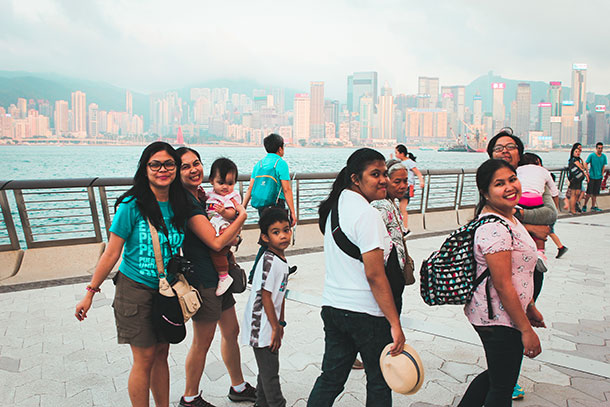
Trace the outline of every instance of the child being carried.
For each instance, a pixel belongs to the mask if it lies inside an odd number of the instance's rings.
[[[539,156],[532,153],[524,153],[522,159],[521,164],[516,170],[517,175],[521,183],[522,189],[522,196],[519,202],[519,206],[528,209],[543,207],[543,200],[542,196],[546,186],[549,188],[551,195],[554,199],[558,199],[559,191],[548,170],[543,167]]]

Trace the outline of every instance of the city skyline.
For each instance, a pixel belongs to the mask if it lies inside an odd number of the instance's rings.
[[[193,85],[202,79],[244,78],[305,91],[312,80],[326,82],[325,97],[344,101],[346,92],[345,72],[375,71],[399,93],[417,94],[417,76],[441,77],[444,85],[465,84],[487,70],[521,80],[558,81],[568,84],[571,80],[568,67],[574,62],[586,62],[589,67],[588,92],[610,94],[610,56],[603,52],[606,21],[610,6],[607,2],[593,1],[573,6],[548,1],[532,2],[516,1],[510,7],[470,1],[439,2],[433,6],[412,2],[370,1],[294,4],[273,1],[202,4],[193,1],[176,4],[157,2],[70,2],[55,0],[20,1],[6,0],[0,19],[0,56],[0,69],[62,73],[82,78],[100,80],[139,92],[149,93]]]

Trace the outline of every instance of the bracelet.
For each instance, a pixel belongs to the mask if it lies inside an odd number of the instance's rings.
[[[86,288],[87,291],[94,293],[99,293],[101,292],[101,288],[95,288],[90,285],[87,285]]]
[[[286,327],[287,324],[286,321],[282,320],[280,320],[279,323],[280,326],[285,327]]]

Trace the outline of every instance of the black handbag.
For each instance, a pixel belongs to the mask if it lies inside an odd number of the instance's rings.
[[[229,252],[228,257],[229,269],[228,273],[233,279],[233,283],[229,289],[232,293],[237,294],[242,293],[246,290],[247,284],[247,278],[245,270],[238,265],[233,254],[234,253]]]

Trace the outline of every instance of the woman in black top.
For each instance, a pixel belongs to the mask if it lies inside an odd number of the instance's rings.
[[[572,215],[575,215],[577,210],[576,206],[582,197],[583,192],[582,189],[582,184],[585,178],[586,178],[588,182],[589,177],[586,165],[581,158],[582,146],[580,143],[574,143],[572,147],[568,164],[568,175],[570,195],[569,202],[569,210]]]

